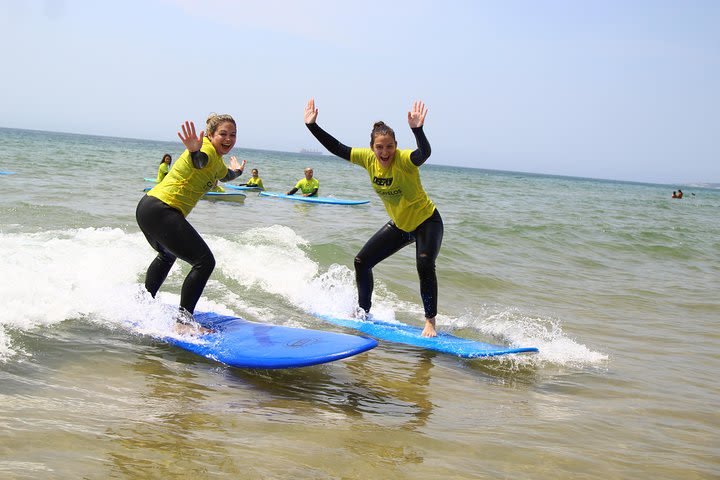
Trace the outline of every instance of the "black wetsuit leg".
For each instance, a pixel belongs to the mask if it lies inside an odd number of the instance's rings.
[[[355,258],[354,263],[359,306],[368,313],[371,307],[371,298],[373,290],[373,280],[372,268],[377,264],[411,243],[414,239],[411,234],[396,227],[393,221],[389,221],[367,241]]]
[[[436,209],[431,217],[426,220],[416,229],[414,233],[416,244],[416,261],[417,269],[420,281],[420,291],[426,318],[434,318],[437,313],[438,287],[435,266],[435,261],[439,253],[444,233],[444,227],[442,219],[437,209]]]
[[[182,286],[180,306],[192,313],[215,266],[215,258],[206,243],[180,212],[154,197],[146,195],[139,202],[136,212],[137,222],[152,248],[159,253],[148,268],[145,284],[146,288],[154,297],[167,276],[176,259],[179,258],[189,263],[192,267]]]

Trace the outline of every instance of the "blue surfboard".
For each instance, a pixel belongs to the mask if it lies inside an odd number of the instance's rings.
[[[144,180],[148,182],[157,183],[157,179],[155,178],[151,178],[145,177]]]
[[[354,319],[342,319],[318,314],[318,318],[337,325],[354,329],[379,339],[397,343],[405,344],[454,355],[465,358],[476,358],[528,352],[539,352],[536,347],[506,347],[458,337],[439,331],[437,337],[431,338],[421,336],[422,328],[417,327],[398,322],[398,323],[387,322],[373,319],[364,320]]]
[[[249,186],[237,185],[225,183],[226,184],[222,184],[223,188],[235,190],[246,191],[258,191],[262,190],[258,187],[254,186]]]
[[[369,200],[354,200],[325,197],[306,197],[299,195],[287,195],[279,193],[262,191],[259,195],[303,202],[308,203],[330,204],[341,205],[357,205],[369,203]]]
[[[371,338],[346,334],[258,323],[235,317],[206,312],[195,312],[194,317],[197,322],[214,332],[186,339],[170,337],[162,338],[166,342],[209,359],[231,366],[243,368],[269,369],[295,368],[325,363],[349,357],[369,350],[377,346],[377,341]]]
[[[6,171],[0,171],[0,175],[11,175],[16,174],[16,172]]]

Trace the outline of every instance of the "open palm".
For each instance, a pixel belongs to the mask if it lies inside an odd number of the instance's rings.
[[[318,115],[318,111],[315,107],[314,99],[310,99],[307,104],[305,108],[304,114],[304,118],[305,124],[310,124],[315,123]]]
[[[204,133],[202,130],[199,135],[196,135],[195,127],[193,122],[186,121],[184,125],[181,126],[182,130],[182,134],[178,131],[178,136],[189,152],[195,152],[200,150],[203,144],[203,139]]]
[[[412,110],[408,112],[408,123],[411,128],[415,128],[423,126],[424,122],[426,116],[428,111],[425,105],[422,101],[415,101],[413,104]]]

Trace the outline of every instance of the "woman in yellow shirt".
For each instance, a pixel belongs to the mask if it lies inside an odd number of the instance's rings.
[[[330,153],[361,166],[367,170],[372,186],[383,202],[391,220],[371,237],[356,256],[354,262],[359,306],[366,315],[370,311],[373,286],[372,268],[378,263],[411,243],[416,243],[416,264],[420,282],[420,291],[425,313],[425,325],[421,335],[428,337],[436,336],[435,322],[438,292],[435,262],[441,246],[444,230],[442,218],[423,188],[419,177],[419,168],[431,155],[431,149],[423,131],[427,109],[422,102],[414,102],[412,110],[408,114],[408,123],[416,139],[417,150],[398,150],[394,131],[383,122],[376,122],[371,133],[370,148],[352,148],[342,144],[316,124],[318,113],[312,98],[305,108],[305,124],[310,131]]]
[[[228,153],[235,146],[237,129],[234,119],[229,115],[211,114],[207,120],[205,136],[202,131],[197,136],[194,124],[186,121],[178,135],[187,149],[179,158],[164,180],[151,189],[140,201],[136,210],[136,218],[139,226],[151,246],[158,254],[148,268],[144,286],[154,298],[177,258],[187,261],[192,267],[182,286],[180,298],[180,310],[176,318],[179,323],[192,326],[196,331],[201,329],[193,320],[192,313],[215,266],[214,256],[203,239],[186,218],[202,196],[212,188],[217,180],[225,182],[233,180],[242,174],[246,162],[239,163],[235,157],[230,157],[230,168],[225,165],[222,156]]]
[[[169,171],[170,165],[172,160],[171,155],[167,153],[163,155],[162,159],[158,168],[158,174],[157,172],[156,182],[161,182],[165,177]]]
[[[261,178],[259,178],[259,174],[258,169],[251,169],[251,178],[245,183],[238,184],[241,186],[256,187],[261,190],[264,190],[264,186]]]

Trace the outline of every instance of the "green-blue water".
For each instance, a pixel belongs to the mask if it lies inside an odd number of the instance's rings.
[[[437,264],[440,287],[438,327],[460,335],[501,344],[539,347],[540,354],[470,361],[390,343],[353,358],[320,366],[278,372],[231,369],[158,342],[149,334],[170,326],[169,319],[137,302],[135,294],[154,255],[135,223],[134,212],[147,178],[155,175],[162,153],[181,154],[180,144],[172,143],[0,129],[0,170],[18,172],[0,177],[0,478],[12,478],[717,478],[720,474],[720,390],[716,377],[720,367],[720,225],[720,190],[680,185],[687,197],[676,201],[669,196],[678,186],[626,183],[436,166],[441,150],[421,169],[424,186],[444,217],[445,237]],[[189,218],[213,249],[218,264],[198,309],[232,313],[255,321],[340,331],[311,314],[348,309],[356,302],[351,261],[363,244],[388,218],[361,169],[333,157],[235,148],[234,154],[259,170],[268,191],[286,191],[301,177],[304,166],[313,166],[324,196],[372,200],[360,206],[307,205],[249,194],[243,204],[200,202]],[[420,325],[422,315],[412,246],[375,267],[374,314]],[[164,285],[159,300],[175,304],[188,265],[179,263]]]

